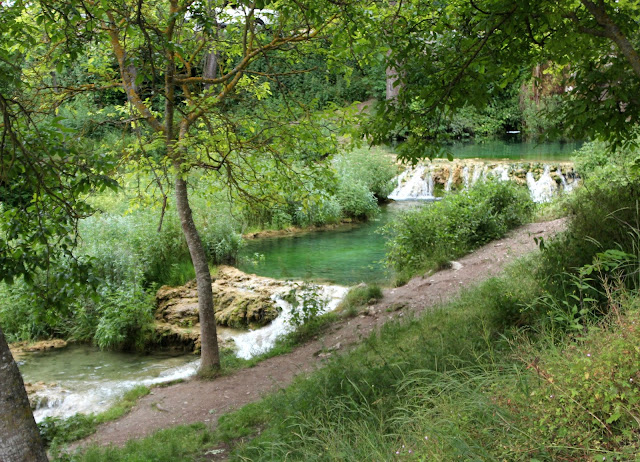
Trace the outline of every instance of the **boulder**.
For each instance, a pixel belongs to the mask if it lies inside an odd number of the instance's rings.
[[[269,323],[278,316],[280,310],[274,299],[276,295],[282,295],[290,289],[289,283],[247,274],[232,267],[220,266],[212,285],[216,323],[221,326],[237,328],[258,327]],[[187,349],[200,350],[200,337],[197,290],[195,281],[191,281],[183,286],[177,287],[162,286],[156,294],[157,309],[155,313],[156,331],[160,339],[160,343],[166,346],[180,346]]]

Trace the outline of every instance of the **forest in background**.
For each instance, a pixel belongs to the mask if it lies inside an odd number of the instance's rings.
[[[230,438],[253,460],[326,453],[329,459],[355,459],[399,455],[447,460],[457,457],[532,459],[613,457],[623,461],[637,451],[638,405],[633,337],[638,268],[637,159],[638,10],[632,2],[544,2],[534,5],[488,0],[481,2],[414,2],[400,6],[309,3],[299,10],[287,4],[249,5],[240,19],[207,3],[86,4],[70,1],[2,4],[0,64],[4,74],[0,87],[3,122],[1,186],[2,342],[62,335],[110,348],[145,347],[145,322],[151,314],[150,292],[159,284],[197,277],[203,329],[203,376],[220,368],[214,325],[210,325],[210,265],[233,259],[245,230],[305,226],[372,217],[397,169],[385,150],[361,148],[360,139],[379,145],[389,143],[400,159],[410,161],[443,153],[441,143],[457,139],[487,139],[513,130],[532,140],[549,135],[601,141],[586,146],[578,159],[585,186],[556,210],[571,217],[568,232],[541,245],[543,258],[517,275],[487,282],[482,314],[463,304],[457,311],[470,331],[470,345],[455,349],[456,331],[420,363],[399,345],[413,342],[423,320],[394,327],[371,343],[387,342],[389,351],[363,349],[330,366],[354,372],[347,386],[330,368],[288,392],[314,398],[311,409],[290,409],[268,400],[243,415],[243,430],[201,439]],[[530,206],[518,204],[518,195],[495,186],[486,203],[454,195],[437,210],[444,221],[434,224],[434,213],[405,217],[396,230],[407,231],[392,247],[391,263],[409,270],[406,277],[423,272],[527,219]],[[417,255],[422,234],[448,228],[431,246],[461,241],[455,225],[476,220],[475,207],[497,214],[471,233],[469,243],[450,254]],[[15,374],[3,379],[5,393],[24,403]],[[396,98],[382,101],[389,68],[398,80]],[[380,361],[398,371],[373,389],[371,377],[381,374]],[[362,114],[349,104],[378,98],[374,112]],[[39,445],[25,431],[19,443],[44,457]],[[2,431],[22,431],[5,408]],[[441,380],[439,388],[425,390],[420,375]],[[429,426],[449,412],[468,419],[443,421],[438,429]],[[362,34],[369,23],[385,40]],[[338,431],[327,423],[337,420],[352,423]],[[253,442],[243,440],[258,426],[262,434]],[[418,446],[435,433],[438,445]],[[598,354],[601,361],[593,365],[583,358]],[[112,253],[108,242],[127,243]],[[346,443],[354,438],[367,442],[361,447]],[[513,360],[496,361],[496,351]],[[442,408],[453,401],[464,408]],[[293,421],[300,432],[288,432]],[[163,231],[149,239],[156,226]]]

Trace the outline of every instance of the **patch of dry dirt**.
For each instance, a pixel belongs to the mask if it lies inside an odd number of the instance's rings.
[[[534,237],[550,237],[565,227],[565,221],[560,219],[548,222],[529,224],[511,232],[505,238],[492,242],[461,259],[449,269],[438,272],[430,276],[414,278],[403,287],[385,290],[383,299],[367,310],[367,315],[337,323],[330,328],[318,339],[301,346],[291,353],[268,359],[251,368],[240,370],[234,374],[209,381],[195,379],[164,388],[157,388],[141,399],[132,411],[118,420],[101,425],[96,433],[78,444],[83,445],[90,443],[123,445],[127,440],[144,437],[160,429],[182,424],[204,422],[214,428],[220,415],[259,399],[265,394],[287,386],[295,376],[309,372],[320,366],[327,355],[317,353],[335,350],[345,351],[389,320],[411,311],[417,313],[452,298],[462,289],[499,273],[510,262],[523,255],[537,250]]]

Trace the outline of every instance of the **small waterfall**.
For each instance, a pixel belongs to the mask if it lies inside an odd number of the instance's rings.
[[[406,200],[416,200],[433,199],[434,182],[431,170],[423,166],[419,166],[405,171],[398,178],[398,185],[389,196],[389,198],[397,201]]]
[[[473,176],[472,174],[471,184],[472,186],[481,178],[484,171],[484,166],[482,166],[478,164],[477,163],[474,167]]]
[[[567,193],[571,192],[575,187],[577,183],[575,181],[572,183],[570,185],[567,181],[560,168],[558,168],[556,172],[559,177],[561,181],[563,192]]]
[[[447,181],[445,185],[445,192],[450,192],[453,184],[454,170],[455,169],[451,168],[449,170],[449,175]]]
[[[195,374],[199,365],[199,359],[185,365],[166,370],[161,373],[156,377],[140,380],[133,380],[83,381],[75,385],[80,387],[75,389],[74,384],[70,383],[64,387],[58,385],[36,392],[35,396],[36,406],[34,413],[35,421],[39,422],[48,417],[59,417],[66,418],[78,413],[98,413],[106,410],[123,394],[139,385],[149,386],[161,383],[169,382],[190,377]]]
[[[98,413],[106,410],[125,393],[139,385],[149,386],[160,383],[169,382],[194,376],[199,366],[200,360],[190,360],[185,364],[167,368],[158,374],[159,364],[149,364],[144,368],[145,372],[140,378],[126,377],[119,379],[105,379],[93,372],[81,378],[71,377],[57,384],[43,388],[30,396],[35,406],[34,417],[38,423],[47,417],[57,417],[66,418],[78,413]],[[282,310],[279,316],[268,325],[251,331],[233,332],[224,336],[236,343],[236,355],[241,358],[248,359],[272,349],[278,338],[294,330],[290,322],[293,310],[292,305],[283,299],[291,288],[298,287],[292,282],[271,297]],[[340,286],[309,285],[303,286],[298,292],[298,298],[310,294],[322,303],[319,315],[336,309],[347,293],[349,288]],[[305,292],[307,287],[310,292]]]
[[[550,174],[550,167],[546,165],[542,174],[538,181],[535,180],[532,172],[530,170],[526,175],[527,185],[528,185],[532,200],[537,203],[542,203],[551,201],[556,192],[557,188],[556,182],[553,179]]]
[[[273,348],[277,339],[283,335],[294,330],[294,328],[290,323],[292,312],[292,305],[284,300],[282,296],[274,296],[273,299],[282,310],[280,315],[268,325],[259,329],[243,333],[233,337],[236,345],[236,355],[241,358],[248,359],[263,353]],[[324,301],[324,309],[320,314],[335,310],[348,291],[347,288],[339,286],[315,286],[314,290],[320,299]]]
[[[502,162],[492,164],[475,161],[468,162],[458,161],[452,164],[439,163],[435,161],[428,166],[418,166],[407,170],[397,177],[398,186],[389,197],[394,200],[423,199],[434,199],[434,190],[436,181],[447,193],[455,189],[466,189],[487,178],[495,178],[501,181],[515,181],[520,184],[527,184],[532,198],[535,202],[548,202],[557,194],[571,192],[577,185],[579,179],[567,165],[545,165],[540,178],[536,181],[534,175],[542,166],[536,163],[515,162],[511,164]],[[571,173],[562,174],[563,170]]]
[[[496,178],[500,179],[500,181],[509,181],[510,179],[509,174],[510,170],[509,166],[499,166],[497,167],[491,171],[491,174]]]

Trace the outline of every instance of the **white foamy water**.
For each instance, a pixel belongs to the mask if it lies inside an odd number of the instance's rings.
[[[37,423],[48,417],[69,417],[77,413],[89,414],[102,412],[106,410],[128,391],[140,385],[148,386],[187,378],[195,374],[199,365],[199,360],[195,360],[187,364],[166,370],[156,377],[138,380],[72,381],[67,382],[63,381],[57,386],[45,389],[35,394],[41,402],[33,413]]]
[[[448,168],[447,179],[443,181],[441,176],[443,169],[441,165],[420,165],[407,169],[396,178],[397,186],[388,198],[398,201],[411,200],[434,200],[435,176],[443,187],[445,193],[452,191],[454,187],[454,168],[460,168],[460,175],[459,182],[463,189],[467,189],[488,178],[495,178],[501,181],[521,181],[522,177],[518,171],[522,172],[523,164],[516,162],[512,164],[491,165],[476,163],[469,165],[452,164]],[[572,170],[567,173],[569,180],[562,172],[561,167],[557,167],[553,174],[557,177],[552,177],[550,165],[544,165],[543,172],[538,180],[535,180],[534,171],[527,171],[526,176],[526,181],[532,200],[539,203],[549,201],[559,193],[570,193],[579,183],[579,179]],[[531,164],[526,168],[538,169],[537,165]]]
[[[389,196],[390,199],[398,201],[401,200],[418,200],[433,199],[434,181],[430,171],[424,166],[417,167],[408,169],[397,177],[397,186]]]
[[[293,331],[295,328],[290,321],[292,316],[292,305],[283,299],[284,293],[280,295],[274,295],[273,299],[282,310],[280,315],[268,325],[259,329],[237,335],[233,337],[237,348],[237,356],[244,359],[248,359],[268,351],[275,345],[277,339],[288,333]],[[348,288],[337,286],[318,286],[319,297],[324,303],[324,308],[320,314],[332,311],[338,306],[348,291]]]
[[[532,200],[537,203],[542,203],[551,201],[556,193],[557,187],[556,183],[550,175],[550,168],[547,164],[544,168],[543,173],[537,181],[535,180],[532,172],[527,172],[526,179]]]

